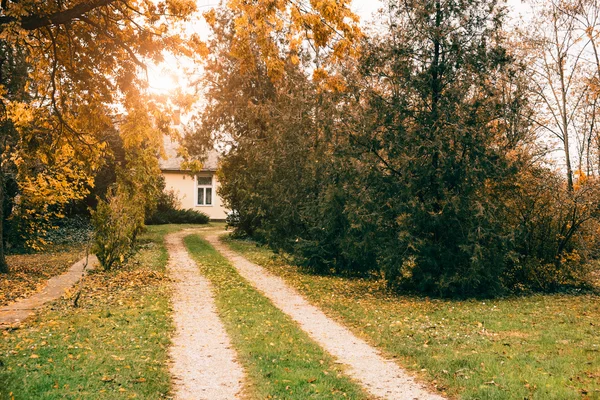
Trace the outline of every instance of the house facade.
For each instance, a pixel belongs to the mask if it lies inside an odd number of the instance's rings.
[[[218,153],[212,150],[204,161],[202,171],[194,175],[189,171],[182,168],[183,159],[177,155],[178,143],[174,142],[169,138],[166,138],[164,144],[166,159],[161,159],[159,163],[165,182],[165,190],[174,192],[179,201],[179,206],[183,209],[192,209],[203,212],[209,216],[211,220],[215,221],[225,220],[228,211],[223,205],[222,199],[217,195],[219,184],[216,174],[218,163]]]

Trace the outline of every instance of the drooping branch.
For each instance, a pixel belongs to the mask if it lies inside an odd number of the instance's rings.
[[[16,22],[20,23],[21,28],[30,31],[51,26],[63,25],[80,18],[89,12],[100,7],[106,6],[120,0],[97,0],[93,1],[85,1],[70,8],[47,15],[30,15],[19,18],[11,16],[0,16],[0,32],[10,23]]]

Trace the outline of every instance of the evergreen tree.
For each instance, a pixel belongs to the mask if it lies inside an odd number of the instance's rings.
[[[377,215],[381,236],[379,259],[388,281],[437,295],[469,295],[492,294],[501,290],[500,278],[511,250],[510,233],[503,224],[504,206],[501,196],[514,181],[520,159],[515,152],[520,136],[526,133],[526,124],[515,124],[523,102],[506,83],[516,72],[513,61],[504,47],[502,27],[503,9],[493,0],[450,1],[431,0],[423,1],[389,2],[387,7],[388,31],[372,42],[362,60],[360,74],[370,83],[360,115],[364,115],[362,131],[356,135],[355,141],[364,151],[358,153],[380,173],[373,177],[368,202],[379,203],[381,211]]]

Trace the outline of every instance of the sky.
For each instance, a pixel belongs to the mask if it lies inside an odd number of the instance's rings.
[[[352,9],[355,13],[359,15],[363,21],[368,20],[371,15],[381,7],[382,2],[378,0],[353,0],[352,5]]]

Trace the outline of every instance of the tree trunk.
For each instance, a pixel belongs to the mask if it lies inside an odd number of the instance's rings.
[[[568,189],[570,192],[574,192],[573,174],[572,170],[570,157],[569,142],[569,138],[565,131],[564,141],[565,153],[565,157],[567,172],[567,183]]]
[[[573,179],[573,175],[570,156],[569,129],[568,112],[566,102],[567,104],[567,93],[568,89],[565,81],[564,60],[564,56],[558,48],[558,65],[561,88],[560,86],[561,94],[561,117],[564,149],[567,172],[567,183],[569,192],[573,192],[574,188]]]
[[[439,113],[438,108],[442,93],[442,83],[441,85],[442,73],[440,59],[442,48],[442,37],[439,31],[442,21],[443,16],[440,1],[436,1],[435,21],[436,25],[436,31],[433,38],[434,52],[430,71],[431,77],[431,110],[430,133],[432,142],[436,144],[436,137],[438,133],[436,131],[437,122],[439,118]],[[440,191],[438,185],[438,181],[440,149],[434,145],[432,149],[431,160],[432,171],[429,181],[429,187],[435,199],[433,206],[434,213],[438,213],[442,208],[442,203]]]
[[[594,132],[596,128],[595,120],[597,105],[597,100],[598,99],[594,98],[591,118],[588,137],[587,136],[586,151],[586,174],[588,177],[595,176],[594,170],[592,162],[592,148],[593,144]]]
[[[3,173],[0,168],[0,273],[9,273],[8,263],[7,265],[4,249],[4,234],[3,230],[4,218],[5,218],[4,213],[5,184],[5,178]]]

